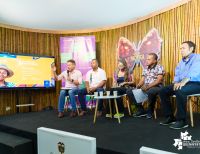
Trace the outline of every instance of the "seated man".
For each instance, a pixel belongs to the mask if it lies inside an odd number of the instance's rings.
[[[104,90],[106,82],[106,74],[104,70],[98,67],[98,63],[97,59],[93,59],[91,63],[92,70],[88,71],[86,75],[86,79],[85,82],[86,88],[80,89],[78,93],[79,102],[81,103],[81,107],[82,111],[81,110],[80,116],[82,116],[86,114],[86,109],[85,96],[83,95],[89,94],[93,94],[95,92],[105,91]],[[101,116],[102,115],[102,111],[103,103],[101,99],[99,102],[97,116]]]
[[[60,80],[64,79],[65,81],[65,89],[62,89],[60,92],[58,107],[58,113],[59,111],[58,117],[60,118],[64,117],[64,110],[65,98],[68,93],[70,101],[70,102],[72,106],[72,112],[70,113],[70,117],[74,117],[77,116],[76,109],[76,100],[75,95],[79,94],[78,93],[79,85],[82,84],[82,73],[78,70],[75,69],[76,64],[74,60],[72,59],[67,61],[67,70],[63,71],[61,74],[57,76],[56,71],[55,65],[53,69],[54,73],[54,76],[56,80]]]
[[[143,70],[142,77],[139,83],[136,87],[137,88],[141,88],[143,92],[144,92],[147,94],[148,98],[148,108],[147,113],[144,109],[141,103],[137,103],[134,95],[132,89],[128,89],[127,92],[130,102],[131,101],[135,104],[138,110],[134,116],[135,117],[140,117],[145,116],[149,119],[153,117],[152,116],[154,109],[157,95],[163,85],[163,81],[164,71],[163,67],[159,64],[157,62],[158,57],[155,53],[152,53],[148,54],[146,61],[147,68]]]
[[[175,70],[174,83],[168,86],[162,88],[159,94],[161,99],[161,104],[163,108],[164,112],[165,117],[166,115],[166,120],[160,123],[162,125],[170,125],[170,128],[175,129],[179,129],[188,127],[186,120],[186,112],[187,96],[193,94],[200,93],[200,69],[197,68],[200,66],[200,55],[194,53],[196,45],[192,42],[190,41],[186,41],[181,44],[180,48],[182,57],[184,57],[182,59],[177,66]],[[171,105],[170,100],[170,96],[173,96],[171,95],[176,95],[176,107],[177,111],[176,116],[176,120],[173,114]]]

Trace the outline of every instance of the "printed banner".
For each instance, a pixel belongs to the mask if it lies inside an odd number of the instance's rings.
[[[91,69],[91,60],[95,58],[96,56],[96,55],[95,36],[78,36],[74,37],[61,37],[60,40],[60,47],[61,65],[61,71],[67,70],[66,69],[66,64],[67,60],[72,59],[74,59],[76,63],[76,69],[80,70],[81,71],[83,75],[83,79],[85,79],[85,74],[86,76],[87,71]],[[62,82],[62,86],[63,88],[65,83],[63,80]]]

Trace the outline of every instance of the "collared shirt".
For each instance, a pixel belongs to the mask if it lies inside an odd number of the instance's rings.
[[[96,87],[101,81],[106,80],[107,80],[105,71],[103,69],[99,68],[95,71],[91,70],[87,72],[86,77],[86,81],[89,82],[89,86],[90,88],[92,87]]]
[[[65,88],[69,88],[70,89],[75,87],[79,87],[77,86],[73,83],[72,82],[67,80],[68,75],[69,75],[69,77],[74,80],[78,80],[79,84],[82,84],[82,73],[78,70],[73,70],[72,72],[68,72],[70,73],[68,74],[67,69],[66,71],[64,71],[58,76],[58,80],[64,79],[65,81]]]
[[[11,82],[4,82],[4,84],[5,85],[1,86],[0,87],[15,87],[15,84]]]
[[[142,76],[144,76],[145,80],[145,84],[147,84],[147,85],[152,83],[157,80],[158,76],[159,75],[163,75],[164,77],[164,72],[165,74],[163,66],[159,65],[161,64],[157,64],[151,68],[147,68],[143,70]]]
[[[177,82],[181,82],[184,78],[188,78],[190,82],[191,81],[196,82],[200,82],[200,68],[199,70],[200,62],[200,54],[196,54],[192,53],[187,59],[184,59],[184,58],[180,61],[175,70],[174,82],[177,83]]]

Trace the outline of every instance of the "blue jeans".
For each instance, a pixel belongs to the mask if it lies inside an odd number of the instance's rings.
[[[176,95],[176,104],[177,110],[176,119],[179,120],[186,120],[186,109],[187,99],[187,95],[190,95],[200,93],[200,82],[188,82],[187,84],[180,89],[175,91],[173,89],[174,84],[172,84],[161,89],[161,92],[160,90],[159,95],[161,100],[161,104],[164,112],[164,114],[166,117],[171,116],[173,116],[172,107],[170,101],[170,96]]]
[[[87,95],[88,94],[86,88],[82,88],[84,89],[79,89],[78,96],[79,101],[81,105],[81,109],[84,111],[86,111],[86,106],[85,95]],[[98,111],[102,111],[103,105],[103,100],[101,100],[103,99],[99,100],[98,109]],[[104,89],[102,88],[98,88],[97,87],[96,92],[104,91]]]
[[[72,106],[72,110],[75,111],[76,111],[76,100],[75,95],[79,94],[78,93],[79,88],[78,90],[78,88],[73,88],[69,90],[61,90],[60,93],[58,105],[58,112],[62,112],[64,111],[65,99],[66,96],[69,95],[70,102]]]

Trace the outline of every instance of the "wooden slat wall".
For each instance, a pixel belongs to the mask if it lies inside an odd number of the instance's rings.
[[[108,86],[110,86],[112,81],[112,77],[116,64],[116,50],[118,39],[123,36],[136,43],[141,40],[142,40],[149,30],[154,27],[158,29],[163,40],[161,60],[161,63],[164,67],[168,75],[166,80],[169,84],[173,79],[175,66],[181,58],[179,51],[179,47],[182,41],[189,40],[196,42],[197,46],[197,53],[200,53],[200,0],[193,0],[188,3],[166,12],[137,23],[127,26],[115,29],[91,33],[79,34],[52,34],[38,33],[15,30],[4,28],[0,28],[0,51],[5,51],[19,53],[27,53],[43,55],[54,56],[56,57],[56,63],[59,71],[60,56],[59,58],[59,37],[62,36],[96,35],[97,51],[97,58],[99,59],[101,67],[106,70],[108,79]],[[33,90],[28,92],[24,90],[18,91],[19,101],[22,103],[26,103],[29,99],[29,94],[33,103],[37,103],[33,110],[37,111],[47,106],[52,105],[56,107],[60,88],[60,84],[57,84],[56,90],[38,90],[40,91]],[[14,91],[0,91],[0,115],[12,114],[16,112],[16,108],[15,107],[17,92],[13,90]],[[138,80],[141,74],[141,67],[136,67],[134,73],[135,79]],[[11,111],[5,111],[6,106],[11,106]],[[25,109],[20,111],[26,111]]]
[[[55,56],[56,58],[56,62],[58,65],[59,61],[59,37],[60,36],[51,34],[33,33],[15,30],[3,28],[0,28],[0,51],[7,51],[13,53],[37,54],[40,55]],[[56,90],[15,90],[9,91],[11,90],[5,90],[7,91],[0,90],[0,114],[2,115],[11,114],[16,112],[16,107],[17,97],[20,104],[30,103],[31,99],[32,103],[36,104],[33,108],[33,110],[37,111],[47,106],[53,105],[55,108],[57,105],[57,98],[59,91],[59,83],[56,88]],[[20,111],[26,111],[29,109],[27,108],[21,108]],[[6,111],[6,107],[11,107],[11,111]]]

